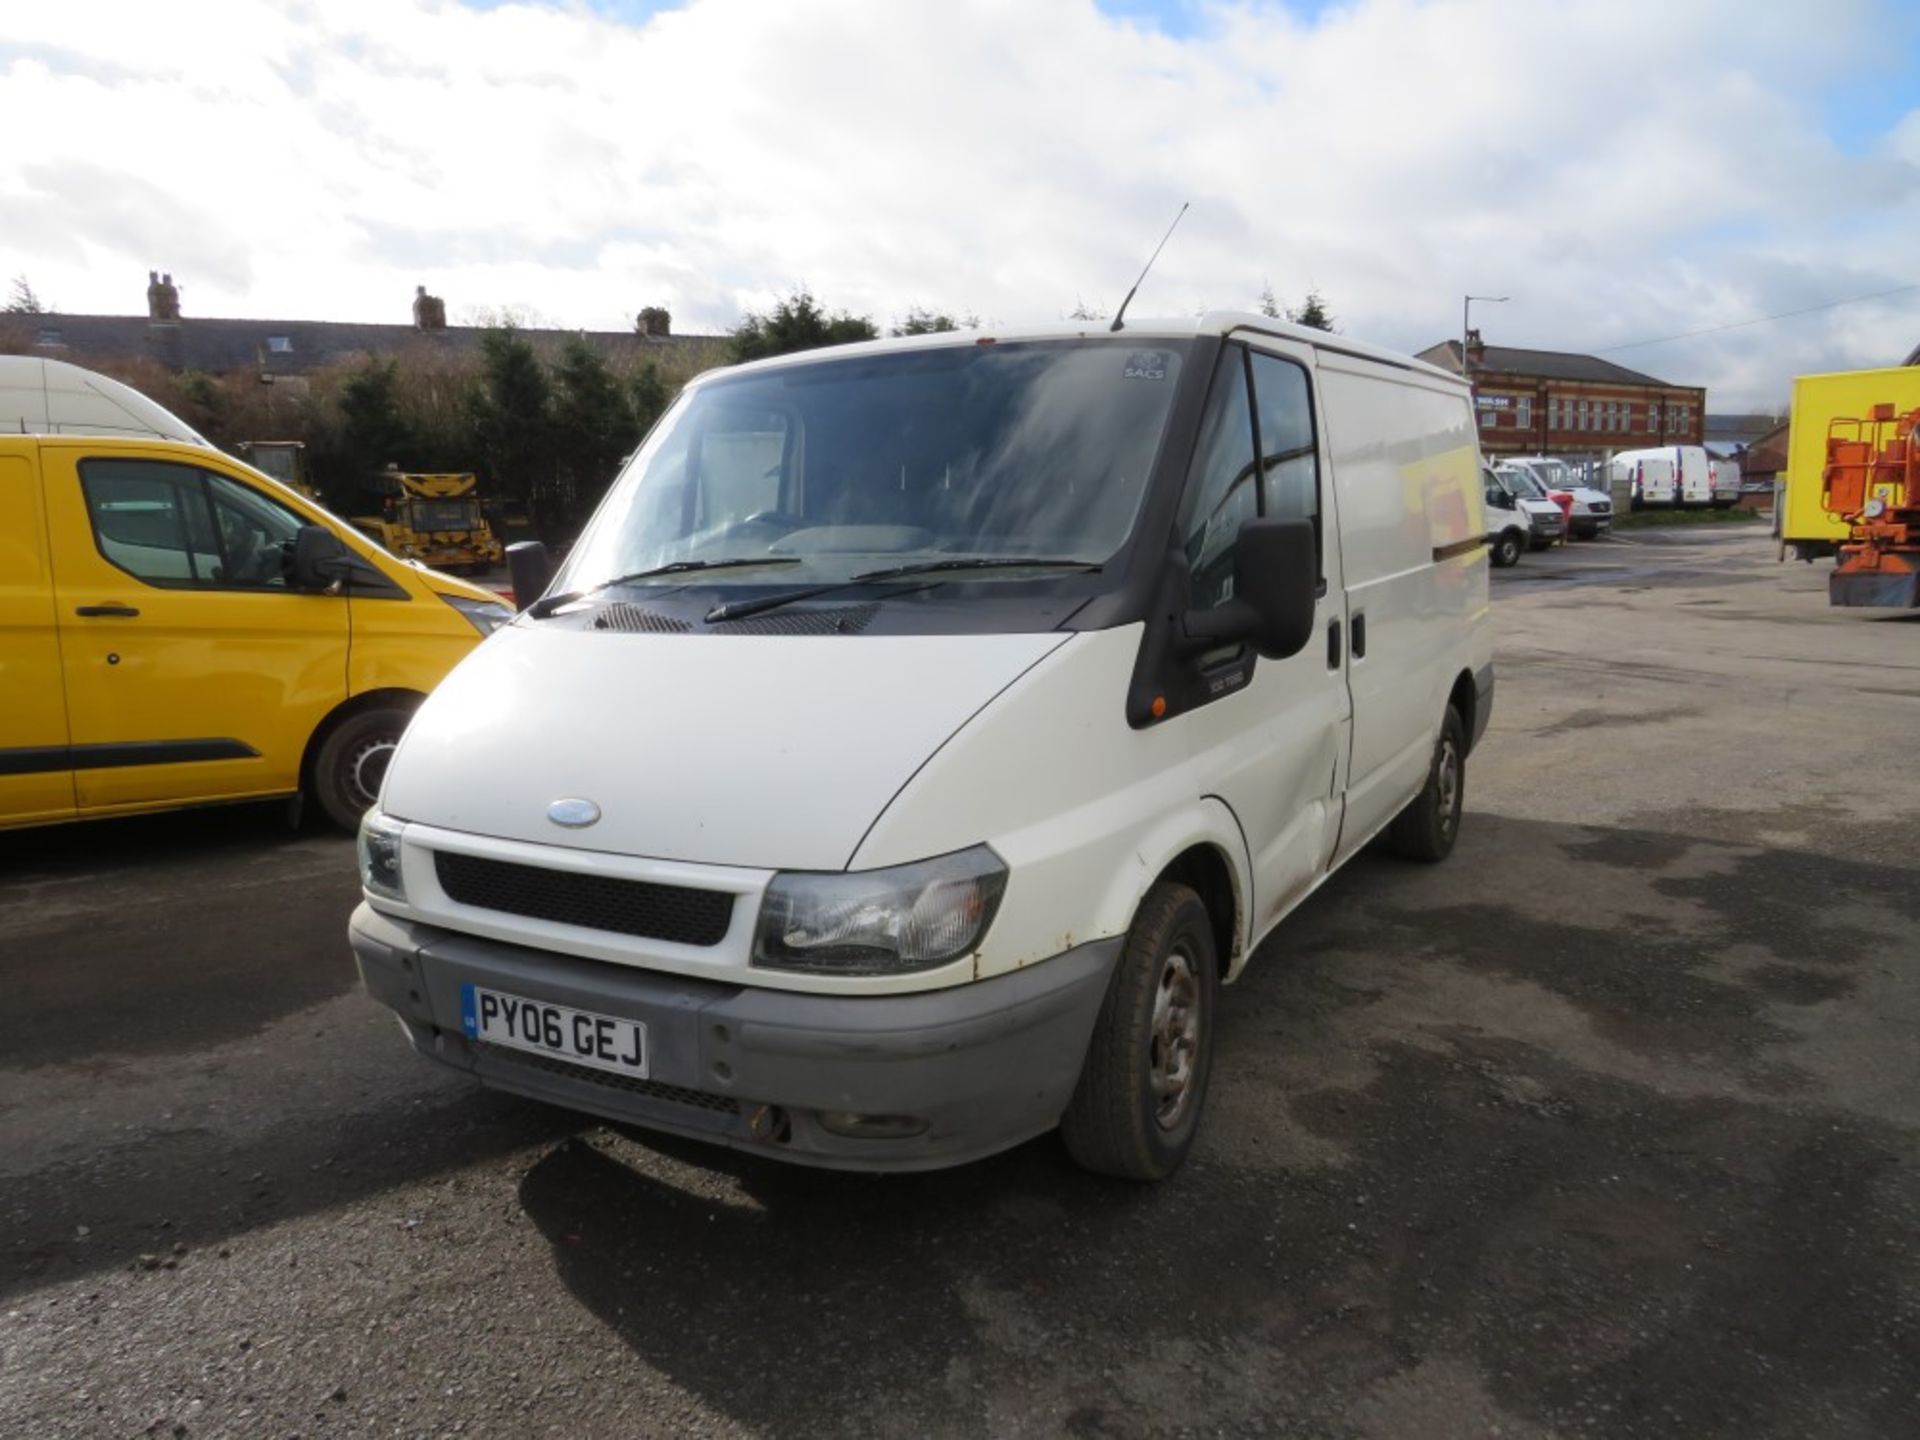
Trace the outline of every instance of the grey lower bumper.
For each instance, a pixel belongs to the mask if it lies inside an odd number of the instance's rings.
[[[1091,1030],[1122,942],[1118,938],[1086,944],[1010,974],[938,991],[879,997],[825,996],[720,984],[540,951],[389,918],[362,904],[351,919],[350,937],[368,992],[398,1013],[422,1055],[473,1074],[489,1086],[616,1120],[746,1148],[798,1162],[847,1169],[912,1170],[959,1164],[1014,1145],[1056,1125],[1077,1082]],[[461,986],[472,983],[514,995],[643,1022],[649,1031],[650,1078],[639,1080],[469,1039],[462,1028]],[[839,1134],[821,1121],[827,1115],[906,1117],[925,1123],[914,1134]]]

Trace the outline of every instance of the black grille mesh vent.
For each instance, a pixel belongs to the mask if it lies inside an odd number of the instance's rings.
[[[518,1065],[577,1080],[694,1108],[725,1114],[738,1114],[739,1103],[731,1098],[602,1070],[488,1042],[477,1042],[476,1048],[487,1055]]]
[[[866,629],[878,612],[878,605],[865,604],[820,610],[784,610],[713,625],[702,633],[716,635],[807,636],[814,635],[857,634]],[[687,634],[695,628],[689,621],[624,602],[616,602],[595,614],[594,628],[632,633]]]
[[[688,633],[692,628],[690,622],[622,602],[609,605],[595,615],[594,628],[636,633]]]
[[[828,609],[804,610],[781,610],[713,626],[710,633],[728,633],[793,636],[859,633],[868,627],[880,607],[876,605],[864,604]]]
[[[435,854],[436,873],[444,893],[460,904],[571,925],[694,946],[714,946],[724,937],[730,925],[734,898],[731,893],[556,870],[441,851]]]

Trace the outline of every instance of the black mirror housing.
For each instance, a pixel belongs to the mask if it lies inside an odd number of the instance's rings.
[[[1320,586],[1317,530],[1310,520],[1257,520],[1244,523],[1234,543],[1234,598],[1208,611],[1188,612],[1183,625],[1189,640],[1208,644],[1248,641],[1265,659],[1283,659],[1301,651],[1312,637]]]
[[[547,590],[553,577],[553,565],[546,545],[539,541],[520,541],[507,546],[505,552],[516,609],[523,611]]]
[[[308,523],[302,526],[296,535],[289,563],[289,578],[294,589],[306,591],[326,591],[346,577],[353,557],[339,537],[328,527]]]

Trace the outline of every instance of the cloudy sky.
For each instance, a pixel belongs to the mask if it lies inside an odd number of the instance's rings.
[[[0,280],[19,272],[63,311],[138,313],[149,267],[173,271],[188,315],[404,320],[417,281],[445,297],[454,321],[503,305],[557,325],[626,329],[640,305],[665,304],[680,331],[719,331],[793,286],[884,322],[919,304],[1008,323],[1115,305],[1182,200],[1193,207],[1134,306],[1136,315],[1251,306],[1269,283],[1285,302],[1317,286],[1347,333],[1407,350],[1458,334],[1463,293],[1512,296],[1475,314],[1491,342],[1593,351],[1675,381],[1709,384],[1714,410],[1772,404],[1799,371],[1894,363],[1920,342],[1920,7],[1911,0],[1294,0],[716,0],[458,4],[448,0],[199,0],[188,6],[65,0],[0,8]],[[1633,344],[1904,287],[1905,293],[1687,340]]]

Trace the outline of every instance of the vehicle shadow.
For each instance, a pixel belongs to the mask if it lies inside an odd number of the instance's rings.
[[[1422,867],[1364,854],[1290,919],[1227,999],[1208,1132],[1189,1166],[1161,1186],[1131,1186],[1078,1173],[1053,1136],[953,1172],[879,1178],[791,1168],[757,1156],[616,1130],[567,1141],[531,1166],[518,1192],[570,1294],[646,1363],[735,1421],[768,1433],[1149,1435],[1319,1426],[1431,1362],[1485,1378],[1487,1409],[1433,1413],[1389,1433],[1465,1433],[1516,1415],[1557,1430],[1610,1406],[1678,1434],[1739,1434],[1761,1415],[1846,1414],[1887,1435],[1889,1376],[1920,1382],[1920,1359],[1900,1353],[1901,1313],[1919,1291],[1888,1272],[1880,1247],[1889,1227],[1909,1236],[1920,1186],[1897,1128],[1848,1110],[1776,1055],[1799,1041],[1791,1016],[1847,997],[1876,964],[1868,934],[1802,908],[1808,888],[1839,902],[1887,895],[1910,871],[1651,831],[1541,823],[1475,814],[1452,866]],[[1583,872],[1618,911],[1555,917],[1502,904],[1515,891],[1552,897]],[[1561,1049],[1569,1016],[1596,1054]],[[1811,1331],[1797,1319],[1806,1306],[1829,1318]],[[1497,893],[1461,880],[1498,873]]]

